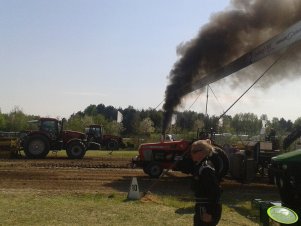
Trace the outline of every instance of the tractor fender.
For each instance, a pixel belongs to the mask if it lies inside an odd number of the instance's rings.
[[[86,146],[87,149],[90,150],[100,150],[101,149],[101,145],[99,143],[95,142],[89,141]]]
[[[85,147],[85,150],[87,150],[87,143],[86,142],[82,140],[77,138],[75,138],[68,140],[69,141],[65,144],[65,148],[67,148],[71,143],[78,142],[82,143]]]

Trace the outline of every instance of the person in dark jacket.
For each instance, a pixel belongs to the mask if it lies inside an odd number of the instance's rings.
[[[220,202],[221,192],[218,177],[213,166],[207,158],[211,155],[214,149],[209,140],[200,140],[193,143],[191,147],[191,155],[192,159],[195,163],[194,168],[192,184],[192,189],[194,190],[196,202],[195,207],[194,226],[213,226],[217,225],[221,217],[222,207]]]

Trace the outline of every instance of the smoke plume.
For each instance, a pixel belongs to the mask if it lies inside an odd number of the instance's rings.
[[[212,73],[246,53],[285,29],[301,19],[301,0],[232,0],[230,4],[230,8],[225,11],[212,15],[209,23],[202,27],[197,36],[191,40],[178,46],[177,53],[180,57],[171,70],[169,76],[170,81],[165,92],[165,98],[163,124],[162,132],[165,132],[172,116],[173,110],[181,103],[182,97],[190,91],[195,81],[201,79],[207,74]],[[300,57],[297,51],[284,59],[288,62],[297,59],[292,57]],[[275,81],[283,76],[278,73],[278,77],[274,78]],[[259,62],[258,67],[264,64]]]

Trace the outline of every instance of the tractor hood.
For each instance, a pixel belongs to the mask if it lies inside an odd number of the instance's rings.
[[[147,143],[141,144],[139,149],[152,149],[173,150],[186,150],[190,144],[190,142],[189,141],[181,140],[179,141],[165,142],[151,143]]]
[[[77,139],[86,140],[86,135],[84,133],[78,132],[77,131],[65,130],[64,132],[63,130],[63,135],[64,139],[68,139],[66,140],[77,138]]]
[[[123,139],[119,136],[111,135],[103,135],[103,139],[110,139],[121,140]]]
[[[301,161],[301,149],[294,151],[279,155],[272,158],[272,162],[279,163],[300,163]]]

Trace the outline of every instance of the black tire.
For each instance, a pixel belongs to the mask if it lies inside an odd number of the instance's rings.
[[[150,174],[148,173],[148,169],[147,165],[144,165],[142,168],[144,173],[146,174]]]
[[[84,156],[86,152],[86,148],[84,144],[82,142],[78,141],[74,142],[71,142],[67,147],[66,152],[69,159],[82,159]]]
[[[118,142],[115,140],[111,140],[109,141],[108,141],[107,145],[107,149],[110,150],[118,150],[119,148]]]
[[[150,163],[148,166],[146,171],[148,175],[152,178],[159,178],[163,171],[163,168],[157,163]]]
[[[275,176],[276,185],[277,185],[280,195],[282,203],[288,206],[292,207],[296,205],[296,201],[301,201],[296,199],[297,198],[295,193],[290,184],[289,183],[288,178],[282,175],[279,175]]]
[[[38,159],[45,158],[49,152],[50,146],[49,142],[46,137],[45,137],[41,135],[34,135],[27,138],[24,149],[25,155],[29,158],[34,159]]]

